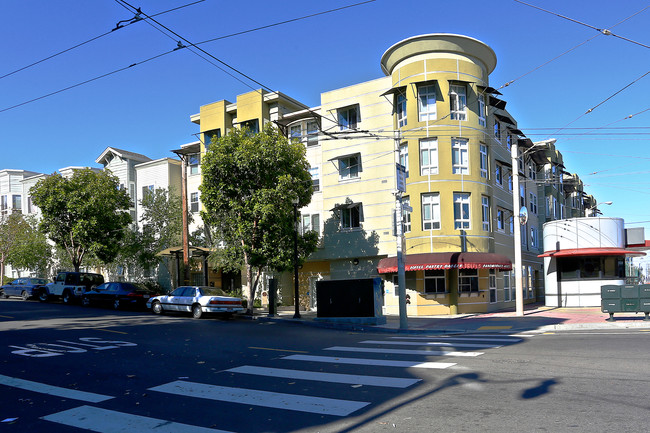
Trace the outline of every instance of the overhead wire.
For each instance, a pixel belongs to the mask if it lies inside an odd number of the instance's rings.
[[[110,34],[119,29],[124,28],[139,21],[133,18],[129,20],[125,20],[126,24],[118,26],[111,30],[80,43],[32,63],[0,76],[0,80],[32,67],[65,53],[73,50]],[[158,16],[164,14],[205,1],[206,0],[197,0],[197,1],[161,12],[157,13],[151,16]]]

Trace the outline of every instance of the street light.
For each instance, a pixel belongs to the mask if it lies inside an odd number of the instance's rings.
[[[598,208],[598,206],[603,204],[606,205],[611,205],[614,203],[611,201],[607,201],[605,202],[597,203],[597,204],[589,208],[588,209],[590,218],[596,216],[599,211]]]
[[[293,318],[300,319],[301,317],[299,309],[299,291],[298,268],[298,208],[299,200],[297,197],[291,200],[294,208],[294,263],[294,296],[295,312]]]

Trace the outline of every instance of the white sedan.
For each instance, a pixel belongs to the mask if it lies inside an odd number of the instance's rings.
[[[158,296],[151,298],[147,303],[147,308],[151,308],[154,313],[161,314],[166,311],[189,312],[197,319],[201,317],[203,313],[218,313],[230,315],[244,311],[241,299],[239,298],[227,296],[221,289],[212,287],[200,286],[180,286],[168,295]]]

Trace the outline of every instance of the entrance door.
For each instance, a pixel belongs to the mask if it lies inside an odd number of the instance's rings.
[[[319,277],[309,277],[309,306],[311,310],[316,310],[317,308],[317,291],[316,286],[317,281],[321,280],[321,278]]]

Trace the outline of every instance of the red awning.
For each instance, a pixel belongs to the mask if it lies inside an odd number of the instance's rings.
[[[463,269],[494,269],[504,271],[512,270],[512,264],[509,258],[505,256],[492,253],[470,252],[444,252],[438,253],[411,254],[406,256],[405,271],[428,270]],[[380,260],[378,266],[378,273],[397,273],[397,257],[389,257]]]
[[[581,248],[577,249],[567,249],[556,251],[549,251],[537,256],[540,257],[558,257],[581,256],[620,256],[624,255],[637,256],[643,256],[647,254],[639,251],[634,251],[622,248]]]

